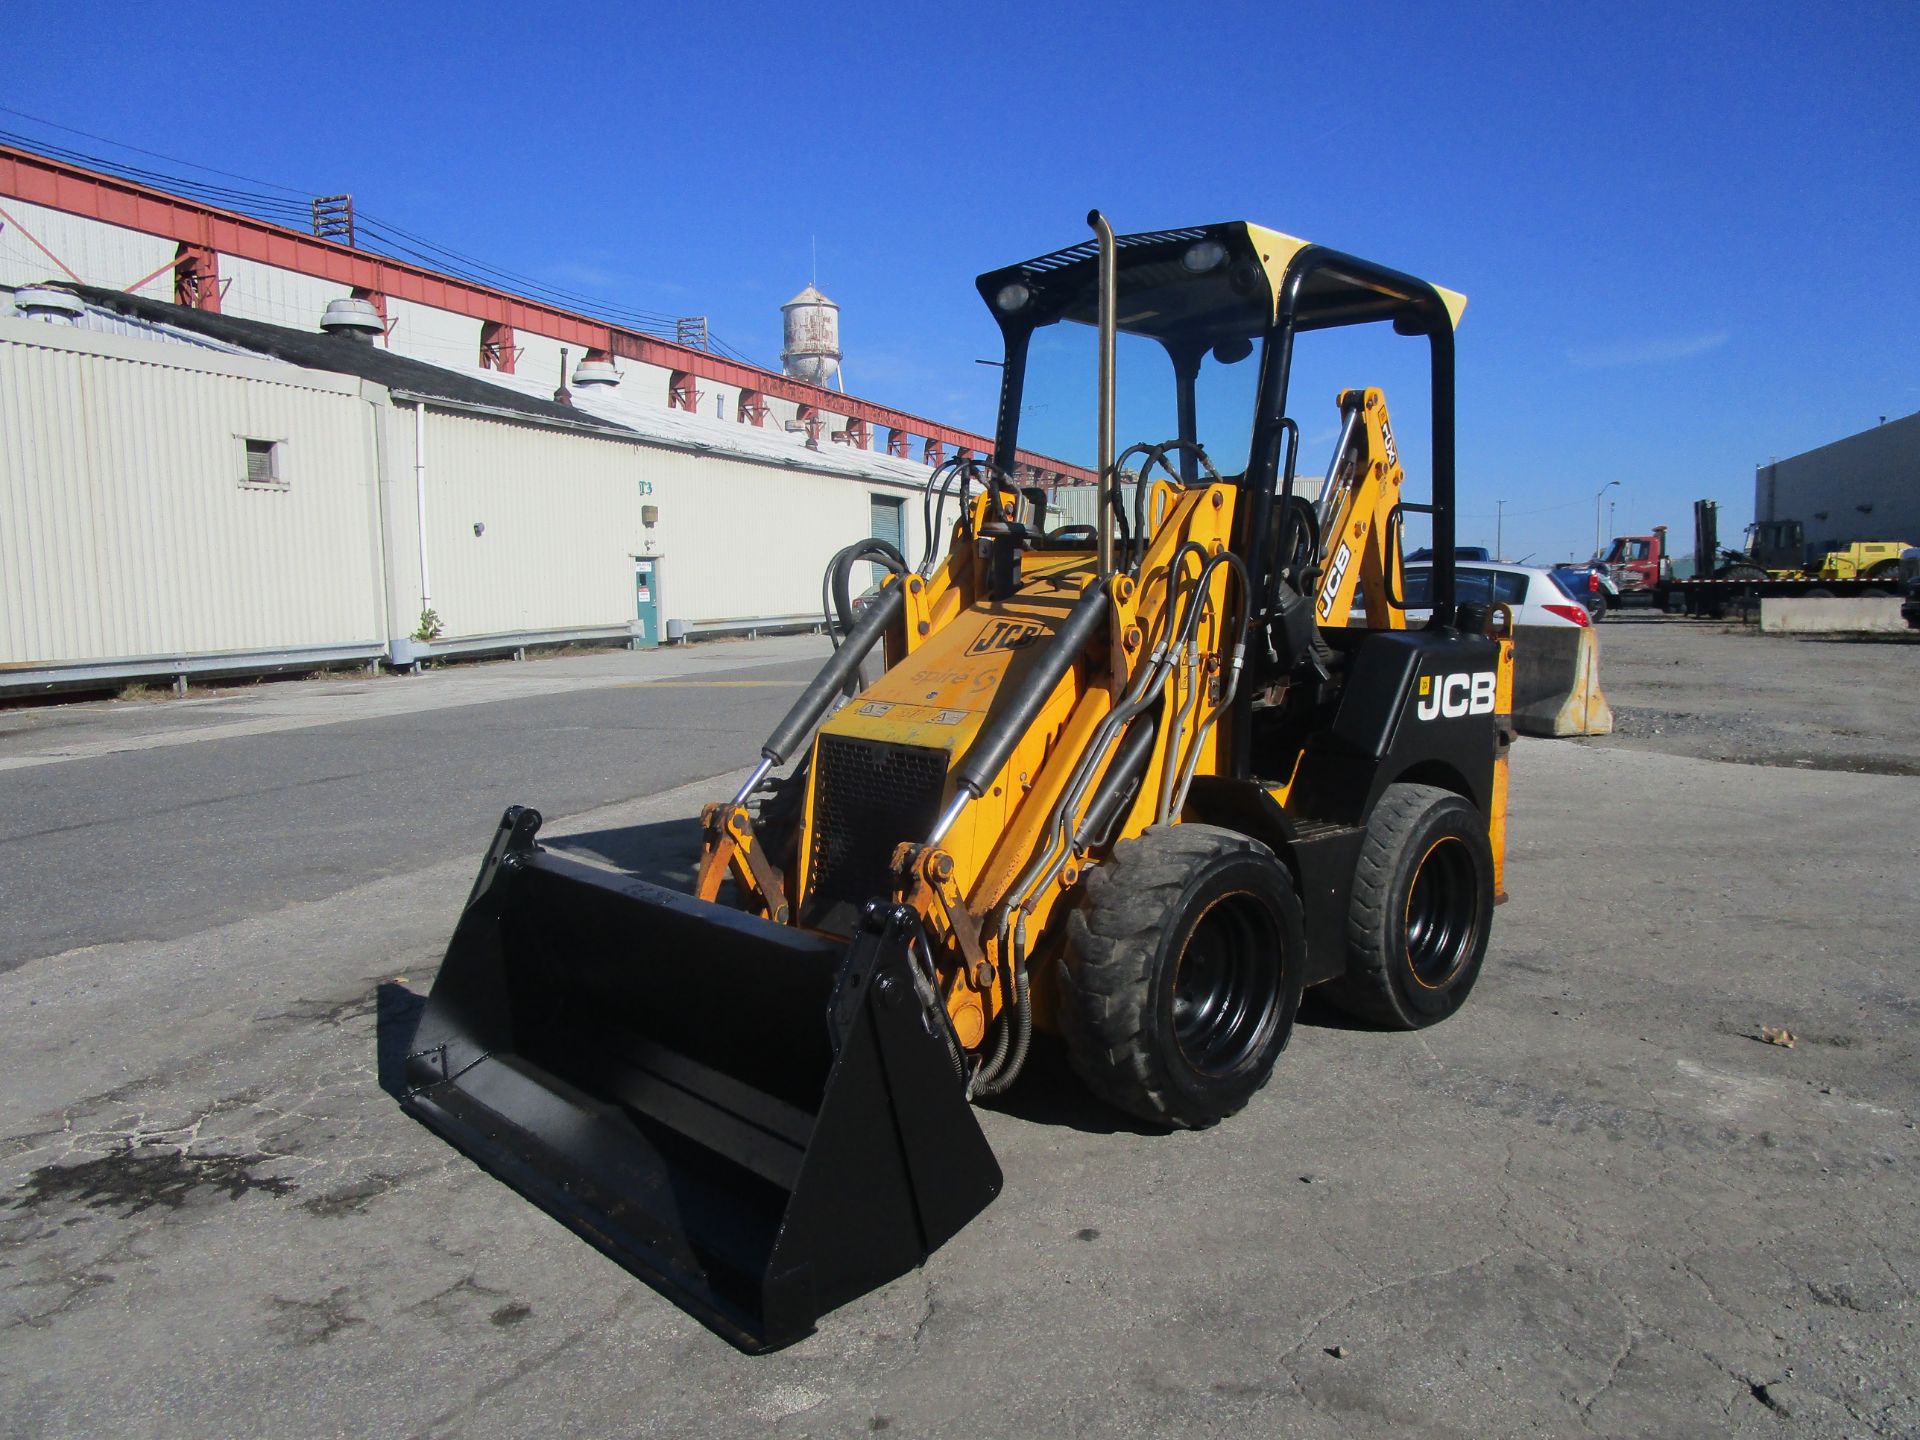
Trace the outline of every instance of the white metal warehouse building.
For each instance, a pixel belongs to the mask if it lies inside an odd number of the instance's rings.
[[[297,331],[96,291],[75,292],[75,313],[0,317],[0,684],[12,690],[356,660],[412,662],[423,607],[440,616],[435,654],[582,639],[655,641],[669,619],[700,629],[813,620],[825,561],[846,542],[896,523],[910,557],[923,545],[919,498],[928,468],[893,456],[806,445],[704,416],[653,410],[616,392],[561,405],[512,384],[427,365],[343,336]],[[650,580],[650,607],[637,604],[636,574]]]
[[[870,534],[896,540],[912,560],[923,546],[920,491],[940,459],[990,447],[983,437],[814,384],[812,369],[785,374],[448,273],[228,210],[65,160],[0,144],[0,693],[343,662],[414,662],[425,609],[439,617],[431,653],[495,652],[572,639],[656,643],[675,621],[689,635],[815,623],[823,568],[835,549]],[[1016,466],[1023,484],[1091,479],[1088,472],[1022,452]],[[321,333],[322,317],[341,308],[361,319],[360,336]]]

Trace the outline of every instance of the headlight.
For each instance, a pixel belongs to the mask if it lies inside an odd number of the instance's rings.
[[[995,307],[1003,313],[1012,314],[1026,307],[1031,299],[1031,292],[1028,286],[1019,282],[1011,282],[1000,289],[995,298]]]
[[[1201,274],[1214,270],[1224,263],[1227,257],[1226,247],[1218,241],[1209,239],[1196,242],[1182,254],[1182,264],[1190,273]]]

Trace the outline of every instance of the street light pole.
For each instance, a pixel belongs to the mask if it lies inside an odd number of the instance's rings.
[[[1619,480],[1611,480],[1596,493],[1595,541],[1593,554],[1595,559],[1600,558],[1602,538],[1602,511],[1601,502],[1607,491],[1620,485]]]
[[[1503,522],[1504,500],[1497,500],[1496,537],[1495,558],[1496,562],[1504,562],[1503,543]]]

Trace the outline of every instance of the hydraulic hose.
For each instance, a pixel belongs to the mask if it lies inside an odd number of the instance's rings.
[[[1080,758],[1048,820],[1046,845],[1015,883],[1001,909],[998,929],[1001,954],[1007,957],[1011,990],[1009,1012],[993,1055],[975,1079],[974,1094],[993,1096],[1010,1087],[1025,1063],[1030,1048],[1032,1024],[1026,938],[1027,898],[1055,876],[1073,852],[1074,842],[1087,826],[1072,827],[1072,816],[1091,779],[1098,760],[1105,756],[1121,729],[1153,704],[1163,687],[1178,646],[1190,643],[1205,601],[1205,585],[1212,563],[1203,563],[1200,583],[1188,601],[1185,615],[1175,616],[1179,572],[1190,548],[1206,558],[1205,548],[1190,540],[1182,545],[1169,564],[1163,639],[1118,706],[1106,716]],[[1151,740],[1139,742],[1143,757]]]
[[[1253,609],[1248,572],[1243,562],[1231,552],[1215,557],[1215,563],[1229,562],[1239,583],[1242,603],[1239,621],[1233,632],[1221,697],[1196,731],[1164,818],[1172,818],[1181,812],[1197,766],[1201,749],[1207,735],[1236,697],[1243,668],[1247,633]]]
[[[1161,610],[1163,628],[1152,651],[1116,707],[1105,716],[1078,759],[1045,824],[1045,842],[1008,892],[1000,926],[1001,945],[1004,951],[1013,914],[1023,912],[1028,897],[1056,873],[1072,853],[1073,816],[1099,765],[1127,725],[1157,700],[1180,644],[1183,627],[1177,612],[1178,574],[1190,549],[1200,555],[1205,569],[1206,551],[1192,540],[1178,548],[1167,569],[1167,598]]]
[[[977,1096],[993,1098],[1009,1089],[1023,1069],[1030,1052],[1033,1027],[1029,976],[1025,964],[1025,916],[1019,922],[1016,957],[1012,965],[1012,985],[1008,1012],[993,1054],[975,1078],[972,1093]]]
[[[1166,745],[1167,763],[1162,770],[1160,791],[1155,813],[1156,823],[1166,823],[1169,819],[1175,778],[1173,761],[1178,754],[1186,728],[1198,708],[1202,686],[1197,646],[1190,639],[1185,648],[1185,655],[1180,668],[1189,674],[1188,693],[1176,712]]]
[[[1053,878],[1072,855],[1087,825],[1074,826],[1073,817],[1100,761],[1105,758],[1123,728],[1158,701],[1179,650],[1190,643],[1205,603],[1205,583],[1218,556],[1210,560],[1199,543],[1187,540],[1176,552],[1167,567],[1167,598],[1162,610],[1166,625],[1148,663],[1115,709],[1108,713],[1080,757],[1046,823],[1046,842],[1009,891],[1000,928],[1003,951],[1012,915],[1024,913],[1032,895]],[[1177,606],[1179,576],[1190,549],[1202,558],[1201,576],[1182,613]]]
[[[1103,842],[1134,782],[1144,768],[1158,732],[1161,717],[1157,711],[1149,710],[1132,722],[1112,762],[1095,792],[1080,826],[1090,845],[1097,846]]]
[[[852,627],[854,616],[849,580],[852,566],[866,559],[881,564],[893,574],[903,576],[909,572],[904,557],[891,543],[877,537],[857,541],[841,549],[830,559],[823,578],[823,590],[829,593],[831,608],[826,610],[826,621],[838,647],[838,635]]]
[[[923,494],[924,548],[918,571],[924,577],[930,575],[936,555],[947,497],[957,475],[961,488],[960,508],[963,522],[969,513],[965,467],[970,463],[958,456],[944,462],[929,475]]]

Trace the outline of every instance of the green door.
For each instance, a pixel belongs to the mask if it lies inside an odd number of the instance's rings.
[[[658,571],[657,557],[635,557],[634,566],[636,621],[635,644],[642,648],[653,648],[660,643]]]
[[[901,498],[876,495],[870,493],[870,536],[886,541],[903,554],[905,550],[904,502]],[[877,587],[887,572],[884,566],[870,565],[870,584]]]

